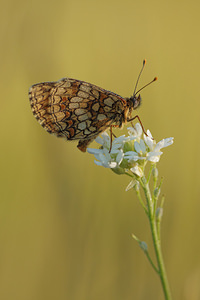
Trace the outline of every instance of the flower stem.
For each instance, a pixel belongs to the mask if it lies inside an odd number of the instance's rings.
[[[142,177],[141,180],[143,184],[142,184],[144,191],[148,209],[148,215],[151,231],[153,242],[155,252],[156,256],[158,269],[158,273],[160,277],[161,282],[165,298],[165,300],[169,300],[173,299],[171,297],[169,285],[167,277],[163,259],[161,248],[161,243],[157,226],[158,224],[156,220],[155,208],[154,207],[149,187],[149,185],[147,182],[145,177]]]

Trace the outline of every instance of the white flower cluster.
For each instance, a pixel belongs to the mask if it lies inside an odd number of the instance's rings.
[[[102,133],[101,137],[97,137],[95,141],[101,145],[99,149],[87,148],[88,153],[92,154],[96,157],[95,163],[100,166],[107,168],[111,168],[115,173],[119,174],[123,174],[130,170],[134,174],[140,177],[144,176],[143,175],[143,170],[145,165],[148,161],[155,164],[160,160],[160,157],[163,152],[160,151],[161,149],[170,145],[174,142],[172,137],[164,139],[157,143],[153,138],[150,131],[147,129],[147,137],[143,132],[141,125],[138,122],[135,127],[131,127],[127,128],[128,132],[128,136],[123,135],[117,138],[113,139],[112,143],[111,152],[110,149],[110,137],[107,132]]]

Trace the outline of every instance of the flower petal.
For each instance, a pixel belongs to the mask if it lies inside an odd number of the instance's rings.
[[[116,160],[117,164],[120,165],[123,159],[124,155],[122,148],[117,155]]]
[[[122,136],[115,138],[113,142],[116,143],[121,143],[125,141],[126,139],[125,135],[122,135]]]
[[[148,161],[155,163],[159,161],[160,160],[160,156],[150,156],[148,159]]]
[[[124,154],[124,158],[130,161],[132,161],[130,160],[136,161],[140,158],[137,152],[133,151],[129,151]]]
[[[143,153],[147,152],[146,151],[146,147],[144,142],[141,138],[140,143],[140,147]]]
[[[94,160],[94,163],[99,166],[102,166],[102,163],[99,161]]]
[[[164,153],[160,151],[159,152],[151,151],[153,152],[149,152],[147,155],[147,157],[154,156],[159,156]]]
[[[136,141],[134,144],[134,146],[135,150],[139,153],[142,151],[139,143]]]
[[[140,138],[142,134],[143,131],[141,126],[140,123],[136,123],[134,127],[129,127],[127,128],[129,135],[131,135],[137,138]]]
[[[98,154],[103,151],[100,149],[91,148],[87,148],[87,152],[91,154]]]
[[[135,128],[137,132],[137,136],[140,137],[141,137],[141,136],[143,132],[143,130],[140,124],[141,123],[136,123],[135,126]]]
[[[158,151],[163,148],[171,145],[172,143],[173,145],[173,137],[168,138],[164,139],[163,139],[157,143],[157,145],[155,147],[154,151]]]
[[[151,151],[152,151],[155,145],[155,141],[153,140],[151,136],[148,135],[147,137],[144,133],[144,140],[146,144],[149,148]]]
[[[147,155],[147,160],[152,162],[155,163],[159,161],[160,159],[160,155],[164,152],[159,152],[151,151],[153,152],[149,152]]]

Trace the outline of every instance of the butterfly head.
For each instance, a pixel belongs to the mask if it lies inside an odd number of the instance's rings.
[[[138,108],[141,104],[142,99],[141,98],[140,93],[138,96],[134,95],[129,98],[129,99],[131,106],[134,110]]]

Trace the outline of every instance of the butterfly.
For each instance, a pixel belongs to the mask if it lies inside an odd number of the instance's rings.
[[[129,98],[124,98],[114,93],[87,82],[70,78],[64,78],[58,81],[52,82],[45,82],[32,85],[29,90],[29,96],[31,108],[34,116],[46,131],[59,137],[63,137],[69,140],[79,140],[77,148],[84,152],[85,152],[89,144],[101,133],[110,128],[112,133],[112,127],[117,127],[121,128],[123,124],[131,121],[136,118],[141,122],[138,115],[132,117],[132,111],[138,108],[141,103],[141,98],[138,94],[141,89],[136,92],[137,84],[145,64],[147,60],[143,60],[143,66],[138,77],[133,95]],[[157,79],[156,76],[152,81],[143,87],[142,89]],[[143,126],[142,127],[145,133]]]

